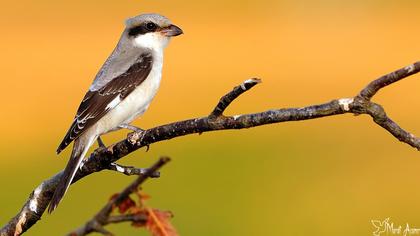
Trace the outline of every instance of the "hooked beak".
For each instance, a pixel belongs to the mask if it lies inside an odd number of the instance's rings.
[[[166,36],[169,37],[177,36],[183,34],[183,33],[182,29],[175,25],[170,25],[170,26],[163,28],[161,32]]]

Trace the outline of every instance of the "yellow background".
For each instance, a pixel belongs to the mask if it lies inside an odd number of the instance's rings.
[[[54,152],[70,124],[81,99],[99,68],[114,47],[123,29],[123,21],[128,17],[147,12],[157,12],[165,15],[184,30],[185,34],[173,39],[166,52],[162,86],[148,112],[134,124],[146,128],[174,121],[208,115],[220,96],[244,80],[255,76],[263,79],[263,83],[241,97],[228,109],[227,114],[250,113],[274,108],[297,107],[324,102],[336,98],[353,96],[366,84],[377,77],[420,59],[419,1],[220,1],[80,1],[2,1],[0,13],[0,61],[1,73],[0,154],[0,224],[4,223],[18,211],[30,192],[42,181],[62,169],[67,161],[69,149],[57,157]],[[149,205],[175,213],[174,224],[181,235],[371,235],[374,229],[369,220],[390,217],[393,224],[420,228],[420,170],[419,152],[407,145],[399,142],[365,116],[342,115],[309,121],[277,124],[240,131],[225,131],[189,136],[154,144],[148,153],[140,150],[123,159],[121,163],[145,167],[162,155],[170,155],[174,160],[162,170],[162,177],[145,183],[144,190],[152,196]],[[85,222],[113,195],[135,178],[105,171],[84,179],[70,188],[64,200],[54,214],[44,216],[27,235],[62,235]],[[419,134],[420,76],[416,75],[380,91],[374,100],[384,105],[388,114],[402,126],[415,134]],[[107,228],[119,235],[148,235],[143,231],[121,224]],[[126,136],[125,130],[104,136],[105,143],[110,144]]]

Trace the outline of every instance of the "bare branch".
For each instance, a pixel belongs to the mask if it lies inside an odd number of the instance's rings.
[[[338,99],[322,104],[298,108],[275,109],[259,113],[230,116],[222,116],[225,110],[233,100],[259,82],[256,78],[246,81],[240,86],[235,87],[232,91],[221,98],[217,106],[209,116],[181,121],[168,124],[149,129],[141,133],[132,133],[125,139],[106,148],[100,148],[96,150],[84,161],[84,165],[77,173],[73,182],[93,173],[109,168],[110,164],[138,149],[160,141],[195,133],[200,133],[219,130],[250,128],[268,124],[292,121],[298,121],[348,113],[370,115],[376,123],[385,129],[399,140],[410,145],[420,151],[420,140],[400,127],[387,116],[383,108],[378,104],[371,102],[371,98],[382,88],[407,77],[420,71],[420,61],[411,65],[395,71],[372,82],[355,97]],[[0,236],[7,235],[20,235],[38,221],[46,208],[61,176],[61,172],[44,182],[32,193],[20,212],[0,230]]]
[[[381,105],[368,101],[364,101],[358,99],[357,102],[361,102],[360,106],[353,109],[357,110],[362,109],[361,106],[366,109],[365,113],[370,115],[373,119],[375,123],[382,127],[390,133],[396,138],[400,141],[408,144],[420,151],[420,139],[416,137],[412,134],[408,132],[403,129],[396,123],[387,116],[384,110]],[[356,111],[353,112],[356,113]]]
[[[117,206],[123,201],[132,193],[138,189],[141,184],[155,173],[164,165],[171,160],[167,157],[162,157],[152,166],[143,174],[139,175],[139,177],[128,186],[116,197],[112,199],[90,220],[83,226],[68,234],[68,235],[73,236],[81,236],[86,235],[92,232],[98,232],[102,233],[105,232],[110,233],[102,227],[110,223],[116,223],[125,221],[129,221],[136,222],[143,221],[148,218],[143,214],[134,214],[119,216],[110,216],[111,213],[114,206]]]
[[[244,81],[241,85],[235,87],[232,91],[227,94],[220,99],[219,102],[212,112],[209,117],[213,118],[222,115],[225,110],[230,104],[230,103],[238,97],[243,93],[249,90],[257,84],[262,82],[260,81],[262,80],[255,78]]]
[[[409,76],[418,73],[420,70],[420,62],[415,62],[415,63],[383,76],[373,81],[360,92],[359,96],[367,100],[369,100],[382,88],[396,82]]]
[[[138,168],[131,166],[125,166],[115,163],[111,163],[108,167],[108,168],[106,169],[115,171],[121,173],[122,173],[128,176],[133,175],[140,175],[144,174],[149,170],[146,168]],[[152,178],[156,178],[160,177],[160,173],[158,172],[153,172],[150,177]]]
[[[107,224],[115,223],[128,222],[141,222],[146,223],[147,219],[147,215],[143,213],[139,213],[137,214],[129,214],[113,216],[109,216],[107,220]]]

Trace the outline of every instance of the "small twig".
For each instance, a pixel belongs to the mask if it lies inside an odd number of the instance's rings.
[[[369,100],[382,88],[396,82],[409,76],[417,73],[420,72],[420,61],[400,69],[388,74],[381,77],[376,80],[375,80],[370,83],[360,92],[359,96],[367,100]]]
[[[114,206],[117,206],[123,201],[132,193],[138,189],[138,187],[154,173],[164,165],[170,161],[170,158],[166,157],[162,157],[152,166],[143,174],[139,175],[139,177],[128,186],[114,198],[109,201],[96,215],[83,226],[79,228],[68,234],[70,236],[79,236],[86,235],[92,232],[99,232],[98,229],[102,230],[104,226],[110,223],[114,223],[131,220],[133,222],[138,222],[144,220],[145,215],[138,215],[110,216],[111,213]]]
[[[145,174],[148,170],[147,168],[138,168],[131,166],[125,166],[115,163],[111,163],[108,167],[107,169],[110,170],[125,174],[125,175],[129,176],[134,175],[141,175]],[[151,178],[156,178],[160,177],[160,173],[159,172],[155,172],[150,175]]]
[[[90,226],[92,227],[92,231],[90,232],[97,232],[107,236],[111,236],[115,235],[113,234],[107,230],[101,225],[96,222],[91,222]]]
[[[146,212],[139,212],[141,213],[133,214],[127,214],[123,215],[109,216],[107,220],[107,224],[115,223],[128,222],[141,222],[146,223],[147,219],[148,219],[146,214],[144,213]]]
[[[243,82],[241,85],[234,87],[232,91],[220,98],[219,102],[209,116],[211,118],[217,117],[222,115],[225,110],[230,104],[230,103],[238,97],[243,93],[249,90],[257,84],[262,82],[261,81],[261,80],[256,78],[252,78]]]

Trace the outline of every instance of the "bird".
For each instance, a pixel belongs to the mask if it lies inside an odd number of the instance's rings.
[[[72,142],[74,142],[70,157],[52,197],[47,211],[51,213],[55,210],[68,189],[88,150],[95,142],[102,143],[100,136],[109,132],[121,129],[127,129],[139,132],[143,130],[129,124],[147,110],[161,83],[164,50],[172,37],[183,34],[182,29],[174,24],[166,17],[155,13],[136,15],[125,21],[125,28],[116,46],[99,71],[81,102],[71,126],[57,149],[57,155]]]

